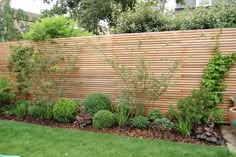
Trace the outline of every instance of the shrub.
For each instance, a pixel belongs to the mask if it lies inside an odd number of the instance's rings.
[[[170,106],[168,111],[167,116],[170,120],[175,121],[176,121],[179,115],[179,114],[175,109],[173,106]]]
[[[123,103],[119,102],[117,106],[116,104],[115,111],[114,115],[116,119],[116,122],[117,120],[119,126],[122,127],[124,127],[128,122],[129,118],[131,114],[131,106],[129,105],[127,105]]]
[[[33,106],[30,106],[28,110],[29,114],[30,115],[37,118],[43,119],[44,109],[42,106],[35,105],[31,105]]]
[[[167,26],[171,25],[167,23],[170,21],[167,18],[167,16],[162,16],[159,10],[154,7],[151,3],[145,3],[147,2],[143,3],[137,3],[134,10],[129,10],[125,12],[121,13],[117,20],[117,24],[115,28],[114,29],[114,33],[129,33],[148,32],[153,32],[166,31],[168,30]]]
[[[81,108],[83,103],[82,100],[78,99],[76,100],[74,100],[78,107],[79,108]],[[84,109],[84,106],[83,107]]]
[[[15,115],[15,108],[16,108],[15,104],[11,104],[6,107],[7,108],[1,109],[0,107],[0,114],[2,110],[2,114],[3,114],[7,116],[10,116]]]
[[[53,111],[53,115],[56,120],[60,122],[64,122],[64,123],[73,121],[78,110],[78,107],[75,101],[67,99],[59,99],[55,105],[54,104]]]
[[[101,110],[97,112],[93,117],[93,127],[99,129],[104,128],[108,128],[112,127],[115,123],[115,118],[112,112],[105,110]]]
[[[152,110],[147,113],[147,117],[148,117],[150,121],[154,121],[156,119],[162,118],[163,116],[161,112],[159,111],[161,110]]]
[[[192,127],[194,124],[198,124],[202,123],[204,124],[210,121],[211,122],[222,122],[222,118],[223,110],[219,109],[219,107],[215,105],[214,98],[215,98],[213,94],[205,89],[202,89],[198,90],[195,89],[192,91],[192,95],[185,98],[179,99],[177,103],[177,107],[178,111],[177,111],[173,108],[169,108],[169,117],[177,122],[177,128],[181,133],[184,136],[189,136],[191,132]]]
[[[33,105],[29,107],[29,115],[34,116],[32,117],[36,117],[40,119],[52,119],[53,117],[53,103],[49,102],[46,100],[36,100],[33,104]]]
[[[219,122],[216,120],[222,119],[222,115],[223,111],[218,108],[219,107],[215,105],[214,101],[214,97],[211,92],[210,92],[205,89],[197,90],[196,89],[192,91],[192,95],[185,98],[179,99],[177,103],[178,112],[176,111],[175,115],[176,119],[180,117],[181,118],[185,119],[189,119],[192,124],[203,123],[205,123],[211,120],[215,122]]]
[[[236,2],[225,4],[227,3],[217,3],[209,7],[197,7],[197,8],[193,10],[191,9],[183,12],[172,22],[177,26],[176,29],[185,30],[205,29],[218,28],[222,28],[235,27],[236,21]]]
[[[186,9],[176,16],[171,15],[167,14],[162,15],[159,9],[158,9],[150,3],[137,3],[134,10],[129,10],[120,14],[117,20],[117,24],[113,32],[116,33],[127,33],[150,32],[154,32],[176,30],[191,30],[202,29],[221,28],[236,27],[236,2],[231,2],[229,3],[215,3],[214,5],[207,7],[199,7],[192,9]]]
[[[147,127],[149,124],[148,118],[143,116],[137,116],[131,119],[131,126],[139,129],[143,129],[147,128]]]
[[[175,124],[168,119],[166,118],[157,118],[159,119],[155,119],[154,123],[152,124],[152,128],[156,129],[167,130],[172,130],[175,126]]]
[[[4,78],[3,76],[0,80],[0,108],[5,107],[10,104],[11,104],[15,96],[13,92],[11,92],[11,88],[12,90],[10,83],[10,79],[8,79],[8,78],[4,76]]]
[[[89,95],[88,95],[84,101],[84,105],[87,113],[91,114],[92,115],[93,115],[100,110],[110,110],[111,106],[111,101],[108,95],[101,93],[93,93]]]
[[[24,100],[20,100],[16,102],[14,111],[13,111],[15,115],[20,116],[18,117],[23,117],[27,115],[29,104],[29,102]]]
[[[216,123],[223,123],[223,116],[221,116],[225,113],[224,110],[220,109],[218,108],[220,107],[215,107],[211,109],[210,112],[209,116],[208,121]]]
[[[42,18],[37,21],[30,26],[30,31],[24,34],[23,33],[23,38],[26,39],[36,41],[40,41],[48,39],[56,38],[71,37],[82,36],[86,36],[91,35],[91,33],[84,31],[83,32],[81,28],[75,28],[75,21],[71,19],[68,19],[64,16],[57,16],[53,17],[50,17]]]

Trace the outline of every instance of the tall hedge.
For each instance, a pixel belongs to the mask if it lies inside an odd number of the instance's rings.
[[[114,33],[128,33],[151,32],[155,32],[177,30],[187,30],[206,29],[221,28],[236,27],[236,2],[232,2],[230,3],[218,3],[212,6],[208,7],[200,7],[193,9],[187,9],[183,11],[178,15],[174,16],[173,14],[166,14],[162,15],[159,10],[152,6],[141,3],[141,4],[136,6],[135,10],[130,10],[126,12],[121,13],[117,21],[117,26],[113,30]]]

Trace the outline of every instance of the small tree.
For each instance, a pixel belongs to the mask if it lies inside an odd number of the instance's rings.
[[[137,0],[77,0],[73,1],[69,0],[43,0],[43,1],[48,3],[55,2],[51,10],[45,10],[41,13],[45,16],[65,15],[69,15],[71,19],[72,18],[78,21],[82,27],[89,31],[93,32],[94,34],[98,34],[99,22],[100,20],[104,20],[108,22],[109,26],[115,25],[116,24],[117,12],[118,10],[122,12],[127,10],[128,8],[132,9],[135,5]]]
[[[157,99],[163,94],[165,93],[176,70],[179,62],[177,61],[173,61],[175,62],[171,65],[166,73],[161,73],[159,77],[154,76],[154,74],[150,72],[150,63],[143,58],[140,58],[137,62],[134,68],[125,65],[118,62],[117,58],[113,59],[106,57],[105,58],[106,62],[109,63],[118,75],[122,81],[122,88],[120,100],[122,104],[130,105],[134,111],[136,115],[142,114],[143,113],[144,105],[149,105],[154,104]]]
[[[37,21],[30,26],[29,32],[24,33],[23,35],[24,39],[36,41],[41,41],[54,38],[74,37],[81,36],[85,36],[92,35],[91,33],[84,31],[80,28],[76,28],[76,24],[74,20],[70,19],[68,19],[64,16],[55,16],[57,17],[52,17],[42,18]]]
[[[14,76],[16,80],[15,87],[21,92],[22,96],[27,97],[27,94],[30,93],[33,95],[33,100],[46,100],[50,102],[53,96],[57,96],[61,97],[63,93],[64,87],[62,84],[69,81],[72,72],[79,69],[73,65],[77,59],[77,57],[71,57],[74,59],[69,59],[68,55],[64,55],[60,53],[60,49],[55,46],[58,46],[54,43],[51,43],[50,47],[55,47],[53,50],[49,50],[45,47],[44,47],[42,43],[38,43],[38,47],[26,47],[22,46],[12,47],[12,54],[9,60],[9,70],[13,72],[13,76]],[[65,66],[60,66],[61,62],[67,65]],[[50,44],[49,42],[47,43],[44,42],[45,45]]]
[[[11,8],[10,4],[10,0],[7,0],[5,4],[6,5],[1,6],[0,4],[0,42],[9,41],[13,41],[18,40],[22,38],[19,29],[15,27],[14,21],[13,17],[16,16],[16,21],[19,25],[19,22],[23,20],[24,21],[28,19],[26,14],[21,10],[18,10],[16,13],[15,10]]]

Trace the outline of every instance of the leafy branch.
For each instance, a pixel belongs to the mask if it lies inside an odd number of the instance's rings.
[[[27,99],[28,94],[32,94],[34,100],[46,100],[51,101],[53,95],[56,95],[60,97],[63,95],[64,86],[62,85],[66,82],[68,82],[72,72],[77,70],[80,68],[75,67],[75,61],[78,59],[74,56],[72,60],[69,56],[61,54],[56,44],[49,41],[50,43],[55,45],[49,45],[54,49],[47,49],[47,46],[41,46],[48,43],[36,43],[36,46],[33,47],[21,46],[12,47],[12,54],[9,60],[9,68],[13,75],[17,79],[15,85],[21,93]],[[61,66],[62,63],[65,66]]]
[[[117,57],[114,59],[109,58],[105,56],[105,60],[114,70],[118,75],[122,81],[123,82],[122,87],[123,88],[121,92],[122,92],[121,96],[120,101],[131,106],[136,114],[140,114],[140,109],[142,113],[142,110],[144,106],[145,105],[149,105],[154,104],[157,99],[166,92],[167,89],[170,84],[170,82],[174,75],[174,73],[177,68],[179,63],[178,61],[174,61],[174,63],[170,66],[169,67],[167,72],[165,73],[161,73],[159,77],[158,78],[154,76],[154,74],[150,72],[150,63],[143,58],[140,58],[137,62],[134,68],[124,65],[118,62]]]

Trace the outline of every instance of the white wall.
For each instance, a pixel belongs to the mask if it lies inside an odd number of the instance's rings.
[[[171,11],[175,11],[176,1],[177,0],[167,0],[166,6],[166,10],[167,9]]]

